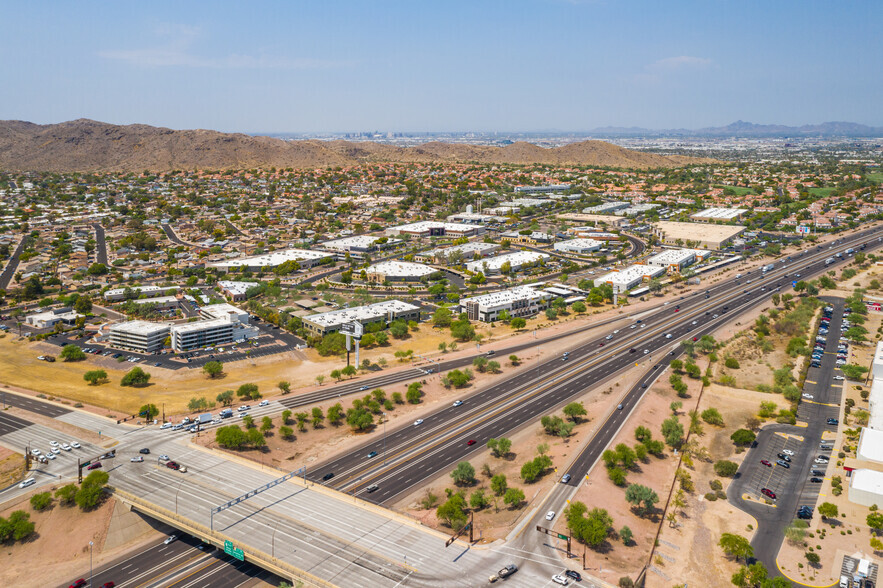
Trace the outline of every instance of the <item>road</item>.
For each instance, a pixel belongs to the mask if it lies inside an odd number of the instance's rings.
[[[30,238],[24,235],[18,245],[13,252],[0,276],[0,289],[4,290],[8,288],[18,268],[20,256]]]
[[[172,227],[167,223],[162,223],[161,227],[165,233],[169,240],[178,245],[187,246],[192,246],[192,244],[185,242],[179,238]]]
[[[680,308],[647,316],[642,325],[633,324],[630,329],[610,340],[598,338],[572,350],[569,361],[551,361],[515,375],[506,381],[470,396],[461,407],[446,407],[426,416],[421,425],[399,427],[341,456],[312,468],[311,478],[340,490],[350,492],[372,502],[387,503],[426,479],[483,449],[488,439],[506,434],[550,412],[604,380],[629,369],[633,363],[677,349],[679,341],[705,333],[732,319],[731,314],[765,302],[768,296],[792,280],[803,279],[826,270],[824,259],[832,254],[830,250],[819,248],[781,261],[771,272],[746,274],[744,285],[737,279],[708,289],[708,296],[694,295],[679,301]],[[867,232],[847,239],[838,249],[867,241]],[[378,489],[366,492],[369,485],[378,485]],[[876,240],[868,249],[881,246]],[[322,482],[329,473],[334,477]],[[376,451],[376,457],[366,457]]]
[[[795,518],[798,506],[803,505],[814,507],[819,493],[820,484],[811,482],[812,470],[825,471],[828,465],[813,463],[818,454],[830,456],[831,451],[819,448],[823,432],[836,430],[838,426],[826,424],[827,418],[838,418],[843,385],[832,385],[834,375],[840,374],[835,365],[836,354],[844,301],[838,298],[821,297],[834,307],[826,348],[820,368],[810,368],[802,393],[813,395],[812,400],[801,399],[798,409],[798,421],[807,423],[806,427],[783,424],[764,427],[758,436],[755,446],[750,449],[729,489],[728,502],[755,517],[758,524],[752,543],[757,559],[773,574],[779,575],[776,559],[782,543],[785,529]],[[776,464],[778,454],[787,449],[795,453],[788,470]],[[765,487],[776,493],[777,499],[768,504],[759,491]],[[769,461],[773,467],[764,466],[759,462],[763,459]]]
[[[96,262],[106,265],[107,267],[108,263],[107,250],[105,232],[104,228],[98,223],[93,223],[92,225],[95,231],[96,249],[95,248],[96,258]]]

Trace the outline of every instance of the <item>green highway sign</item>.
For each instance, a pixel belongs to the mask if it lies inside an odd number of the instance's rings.
[[[558,538],[564,540],[568,540],[568,537],[569,536],[558,533],[557,536]]]
[[[234,547],[231,541],[224,541],[224,552],[232,557],[241,561],[244,561],[244,552],[240,549]]]

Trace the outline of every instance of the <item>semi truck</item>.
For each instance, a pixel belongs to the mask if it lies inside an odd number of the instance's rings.
[[[770,271],[774,269],[774,265],[772,264],[768,264],[762,268],[762,272],[766,273],[764,272]]]
[[[825,264],[826,266],[831,264],[835,262],[836,261],[834,257],[830,257],[825,260]]]
[[[210,423],[212,420],[212,414],[210,413],[205,413],[199,415],[197,423],[199,424],[203,424]]]

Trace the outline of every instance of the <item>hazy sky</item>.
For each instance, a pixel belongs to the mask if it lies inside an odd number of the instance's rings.
[[[197,2],[128,1],[70,2],[0,0],[4,26],[0,41],[0,118],[49,123],[84,117],[120,124],[137,122],[179,128],[203,128],[246,132],[397,131],[579,131],[607,125],[659,128],[718,126],[740,119],[760,123],[799,124],[843,120],[883,126],[883,3],[879,0],[647,0],[401,0]]]

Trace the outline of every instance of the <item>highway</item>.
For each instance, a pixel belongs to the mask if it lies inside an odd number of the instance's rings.
[[[464,399],[463,406],[443,408],[425,417],[421,426],[403,426],[387,432],[385,436],[364,444],[346,454],[312,468],[309,476],[320,483],[327,474],[335,474],[326,484],[337,489],[350,492],[372,502],[385,503],[439,472],[483,449],[489,438],[502,436],[550,412],[604,380],[629,368],[637,362],[676,350],[681,340],[708,332],[732,319],[732,313],[750,308],[765,301],[777,288],[788,287],[790,281],[807,278],[826,269],[824,259],[850,245],[866,242],[868,235],[880,231],[876,228],[844,240],[833,249],[815,249],[795,257],[763,275],[758,271],[737,280],[710,288],[708,296],[694,295],[679,301],[680,308],[651,314],[638,328],[622,331],[611,340],[599,337],[573,350],[568,361],[552,360]],[[618,416],[614,414],[610,423],[598,424],[603,428],[612,427]],[[370,493],[364,492],[368,485],[378,485],[379,489]],[[659,367],[664,368],[669,359],[666,355]],[[868,248],[878,247],[881,242],[875,241]],[[371,451],[378,454],[372,458],[366,457]]]

